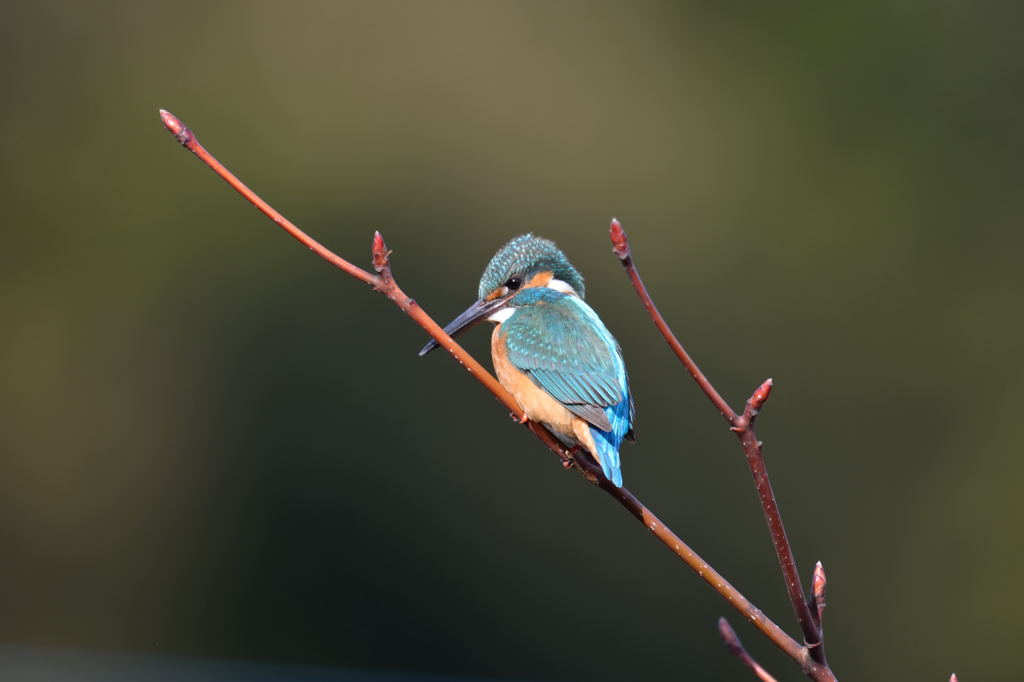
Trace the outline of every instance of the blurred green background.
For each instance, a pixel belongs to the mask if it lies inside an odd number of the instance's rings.
[[[625,484],[775,620],[797,633],[741,450],[646,319],[607,243],[608,219],[621,218],[649,287],[683,341],[734,406],[768,375],[777,381],[759,430],[803,575],[820,559],[829,573],[829,660],[843,679],[1019,680],[1021,586],[1022,350],[1022,16],[1013,2],[854,4],[478,2],[26,3],[8,5],[0,35],[4,239],[0,257],[0,642],[538,680],[750,679],[717,639],[715,618],[727,614],[754,655],[781,679],[801,679],[797,669],[607,497],[568,472],[444,354],[416,357],[425,335],[391,305],[309,254],[227,188],[163,131],[156,108],[177,113],[215,154],[304,229],[359,265],[367,264],[373,229],[385,234],[400,284],[442,323],[471,303],[485,262],[511,236],[530,230],[557,240],[588,279],[588,297],[623,345],[637,401],[639,443],[623,451]],[[487,357],[488,331],[465,337],[474,353]]]

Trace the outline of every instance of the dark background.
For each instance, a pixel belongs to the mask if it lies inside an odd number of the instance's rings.
[[[485,262],[511,236],[530,230],[557,240],[588,279],[588,298],[623,344],[637,402],[639,443],[623,451],[625,484],[775,620],[797,633],[741,450],[649,323],[608,247],[607,221],[619,216],[656,300],[697,360],[735,406],[767,375],[777,380],[759,430],[803,575],[820,559],[829,573],[829,658],[843,679],[1019,680],[1022,450],[1021,98],[1024,61],[1013,3],[885,2],[825,4],[388,2],[220,3],[37,2],[6,6],[0,33],[3,242],[0,258],[0,642],[539,680],[750,679],[719,642],[714,621],[728,614],[753,653],[781,679],[800,679],[797,669],[606,496],[568,472],[444,354],[416,357],[425,335],[390,304],[303,250],[176,145],[157,120],[158,106],[178,114],[213,152],[301,227],[362,266],[375,228],[385,233],[401,285],[443,323],[472,301]],[[486,330],[465,338],[479,358],[488,355]]]

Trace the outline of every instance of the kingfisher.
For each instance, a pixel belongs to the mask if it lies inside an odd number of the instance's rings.
[[[619,488],[622,484],[619,449],[624,439],[633,442],[634,406],[620,346],[595,311],[584,300],[585,290],[583,277],[553,241],[526,233],[511,240],[494,255],[479,281],[478,300],[443,329],[453,337],[484,320],[496,323],[491,338],[492,359],[499,382],[514,396],[528,418],[544,425],[569,447],[578,446],[587,451],[600,466],[605,477]],[[421,357],[439,346],[433,339],[420,352]]]

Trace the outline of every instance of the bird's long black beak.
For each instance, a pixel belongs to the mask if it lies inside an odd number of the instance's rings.
[[[474,326],[507,303],[507,298],[499,298],[492,300],[478,300],[447,325],[443,328],[446,333],[454,337]],[[431,339],[418,354],[422,357],[439,346],[437,340]]]

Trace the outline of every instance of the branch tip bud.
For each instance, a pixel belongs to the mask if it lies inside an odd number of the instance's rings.
[[[824,595],[827,581],[822,562],[818,561],[815,566],[813,574],[812,584],[815,595]]]
[[[819,630],[821,626],[823,611],[826,605],[826,596],[827,578],[822,564],[819,560],[815,566],[812,578],[812,602],[816,612]]]
[[[375,270],[378,274],[389,268],[389,257],[392,252],[388,250],[381,234],[379,231],[375,231],[372,243],[372,263]]]
[[[184,146],[188,146],[190,143],[195,141],[194,135],[175,115],[164,109],[159,109],[160,118],[164,126],[174,135],[178,142]]]
[[[773,381],[770,377],[756,389],[749,400],[750,409],[755,415],[760,410],[768,398],[773,387]]]
[[[613,252],[620,260],[624,260],[630,257],[630,248],[627,237],[618,219],[612,218],[610,225],[610,237],[613,248]]]
[[[738,636],[725,617],[720,617],[718,621],[718,628],[720,635],[731,653],[738,656],[743,651]]]

